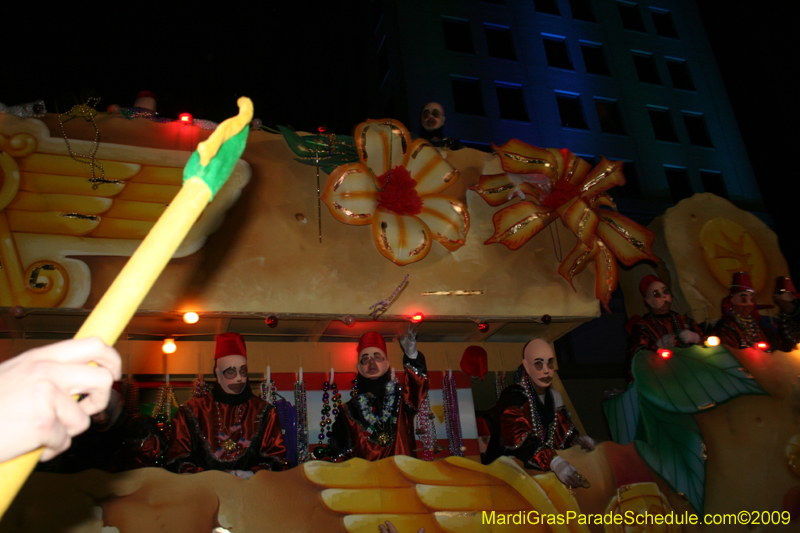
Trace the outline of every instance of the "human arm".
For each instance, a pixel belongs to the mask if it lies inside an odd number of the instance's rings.
[[[90,424],[90,416],[103,410],[108,402],[111,385],[121,375],[121,361],[116,351],[97,338],[64,341],[30,350],[0,364],[0,417],[8,430],[0,433],[0,463],[44,446],[41,460],[47,461],[69,448],[72,438],[86,430]],[[73,395],[87,394],[80,402],[75,402]],[[89,366],[93,361],[98,366]]]

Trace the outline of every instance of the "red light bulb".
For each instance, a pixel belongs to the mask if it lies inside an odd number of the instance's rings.
[[[480,332],[487,332],[490,328],[489,324],[484,322],[482,322],[478,324],[478,328]]]
[[[756,347],[762,350],[763,351],[767,351],[765,350],[769,349],[769,344],[765,342],[760,342],[756,344]]]
[[[183,123],[193,124],[193,118],[191,114],[187,113],[181,113],[179,116],[179,121]]]
[[[278,323],[278,318],[274,315],[270,315],[265,319],[265,323],[271,328],[273,328],[277,327]]]
[[[419,323],[423,321],[425,317],[422,313],[418,312],[413,315],[410,317],[411,322],[415,323]]]
[[[672,351],[668,349],[662,348],[657,351],[657,352],[663,359],[667,359],[671,357],[672,355]]]

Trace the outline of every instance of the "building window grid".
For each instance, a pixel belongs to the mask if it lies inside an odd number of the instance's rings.
[[[474,54],[475,50],[469,20],[443,16],[441,18],[445,47],[448,51]]]
[[[648,111],[656,140],[670,142],[679,142],[669,109],[655,106],[648,106]]]
[[[623,28],[627,30],[634,31],[642,33],[646,33],[646,31],[640,10],[637,4],[623,1],[618,1],[617,3],[620,16],[622,20]]]
[[[582,108],[579,94],[560,91],[556,91],[556,96],[557,104],[561,121],[561,126],[571,128],[587,130],[589,129],[586,122],[584,113]]]
[[[582,40],[579,42],[587,73],[599,75],[610,76],[610,73],[602,44]]]
[[[703,114],[689,111],[681,111],[689,139],[690,143],[694,146],[707,147],[714,147],[707,128],[705,119]]]
[[[500,119],[514,120],[524,122],[530,122],[529,116],[526,108],[523,87],[518,84],[514,84],[505,82],[495,81],[495,85],[498,103]]]
[[[703,186],[705,192],[711,193],[723,198],[729,198],[728,192],[721,172],[712,170],[699,169],[700,176]]]
[[[697,91],[687,64],[686,60],[678,58],[665,57],[667,68],[672,82],[673,88],[678,89],[692,91]]]
[[[543,43],[548,66],[568,70],[575,70],[566,44],[566,37],[548,34],[542,34]]]
[[[670,11],[653,7],[650,7],[651,14],[656,32],[657,36],[679,39],[679,36],[672,17]]]
[[[572,18],[575,19],[590,22],[598,22],[590,0],[569,0],[570,8],[572,14]]]
[[[535,11],[542,13],[560,16],[561,14],[558,4],[557,0],[534,0],[533,2]]]
[[[483,101],[483,97],[479,79],[453,75],[451,75],[451,86],[453,93],[453,99],[456,113],[485,116],[485,109]]]
[[[639,81],[644,83],[648,83],[656,85],[664,85],[659,74],[654,55],[652,53],[632,50],[632,55]]]
[[[618,102],[613,99],[598,97],[594,97],[595,105],[602,132],[611,134],[626,135],[626,130],[622,118]]]
[[[517,55],[510,27],[484,23],[484,28],[486,36],[488,53],[490,57],[502,59],[517,60]]]
[[[694,193],[686,168],[670,165],[664,165],[663,167],[672,198],[673,202],[677,203],[681,200],[691,197]]]

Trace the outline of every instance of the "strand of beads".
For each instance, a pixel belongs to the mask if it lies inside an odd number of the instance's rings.
[[[202,375],[199,375],[195,380],[193,384],[192,397],[194,399],[204,396],[209,394],[210,390],[209,386]]]
[[[125,409],[129,414],[139,414],[140,396],[139,385],[131,376],[122,381],[122,385]]]
[[[433,461],[436,451],[437,436],[434,421],[435,416],[430,405],[429,395],[426,394],[416,417],[416,424],[417,426],[416,433],[420,435],[420,440],[423,446],[423,459],[426,461]]]
[[[502,393],[505,388],[505,377],[504,373],[496,372],[495,375],[495,384],[496,396],[498,400]]]
[[[151,416],[155,421],[158,429],[166,440],[171,418],[171,411],[174,395],[171,383],[164,383],[159,392],[159,398],[155,405]],[[156,466],[163,466],[163,454],[156,459]]]
[[[330,438],[331,434],[332,418],[337,415],[341,406],[341,395],[338,390],[337,384],[326,381],[323,385],[322,403],[320,427],[319,440],[319,446],[323,445],[324,438]]]
[[[304,381],[296,381],[294,387],[294,397],[297,416],[296,434],[298,465],[310,461],[309,446],[308,417],[307,408],[306,387]]]
[[[260,391],[261,389],[260,397],[264,400],[274,405],[277,400],[277,389],[275,385],[274,380],[270,379],[263,381],[260,385]]]
[[[460,420],[459,407],[455,379],[450,371],[445,374],[443,381],[443,398],[447,436],[449,444],[451,456],[464,456],[464,451]]]

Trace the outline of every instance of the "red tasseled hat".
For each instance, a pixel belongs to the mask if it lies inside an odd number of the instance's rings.
[[[241,334],[229,332],[217,335],[216,339],[215,360],[230,355],[240,355],[247,358],[246,345]]]
[[[751,281],[750,274],[746,272],[738,272],[733,275],[732,285],[731,285],[729,294],[732,295],[742,292],[755,292]]]
[[[488,358],[486,350],[482,347],[473,345],[468,347],[463,354],[460,363],[460,367],[464,372],[472,377],[480,377],[483,381],[488,370]]]
[[[381,334],[376,331],[370,331],[362,335],[359,340],[357,349],[357,353],[361,353],[364,348],[375,347],[380,348],[385,354],[387,353],[385,340]]]
[[[647,291],[651,284],[655,282],[662,282],[661,279],[654,275],[647,275],[640,281],[639,288],[642,297],[647,297]]]
[[[784,292],[788,292],[792,294],[795,298],[800,298],[800,293],[797,292],[795,287],[790,277],[777,277],[775,287],[774,294],[779,294]]]

